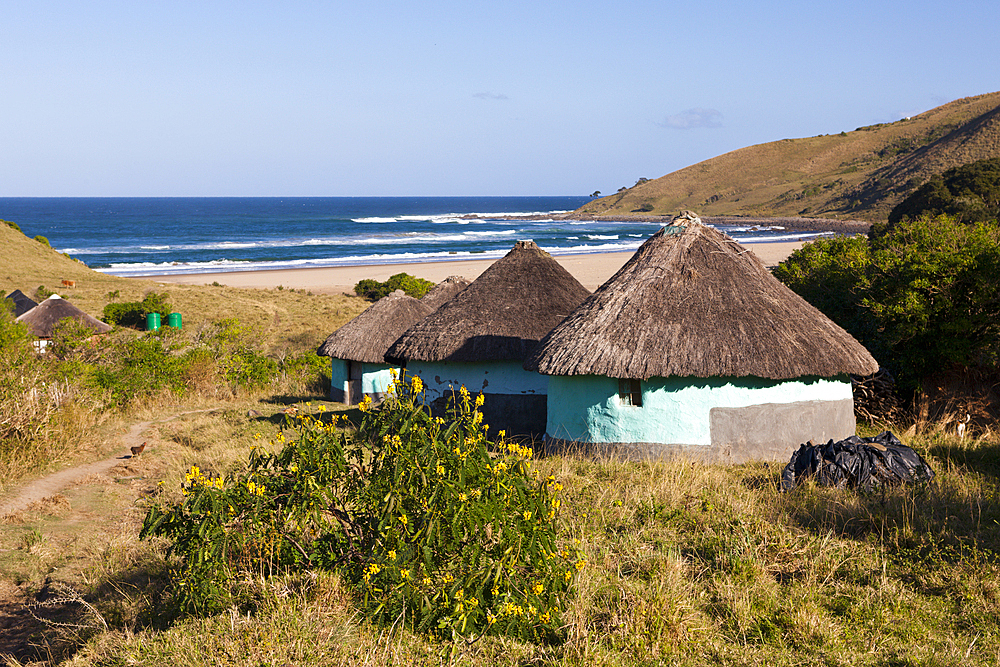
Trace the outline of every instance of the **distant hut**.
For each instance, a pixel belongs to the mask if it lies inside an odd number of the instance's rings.
[[[29,298],[18,289],[5,297],[5,300],[10,302],[13,307],[13,312],[15,317],[19,317],[28,311],[34,308],[38,305],[35,301]]]
[[[421,298],[421,302],[435,310],[467,287],[470,283],[465,278],[458,276],[450,276],[439,283]]]
[[[737,463],[752,459],[786,460],[799,443],[847,437],[856,431],[849,374],[873,374],[879,366],[862,344],[777,280],[752,253],[687,212],[646,240],[630,261],[547,336],[524,366],[550,376],[546,433],[553,448],[580,442],[588,449],[638,457],[670,455],[682,451],[710,460]]]
[[[391,381],[391,370],[393,366],[385,362],[384,357],[391,344],[412,325],[432,313],[432,308],[421,301],[408,296],[401,290],[397,290],[378,301],[329,336],[317,351],[320,356],[331,356],[331,400],[349,404],[357,404],[366,394],[377,402],[381,401]]]
[[[544,431],[548,377],[523,370],[522,363],[547,333],[586,298],[589,292],[547,253],[530,241],[519,241],[507,255],[496,262],[466,288],[407,331],[389,349],[385,359],[404,364],[409,374],[421,376],[427,388],[427,398],[440,411],[450,394],[464,385],[471,393],[485,393],[484,418],[494,432],[503,429],[510,435],[541,435]]]
[[[26,323],[33,334],[40,339],[39,349],[44,350],[49,340],[53,337],[56,326],[59,322],[67,318],[72,318],[77,320],[96,334],[102,334],[112,330],[111,326],[89,315],[68,301],[54,294],[35,307],[18,317],[16,321]]]

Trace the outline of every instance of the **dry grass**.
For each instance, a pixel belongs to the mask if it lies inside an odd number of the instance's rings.
[[[996,502],[1000,472],[1000,443],[989,439],[965,440],[943,433],[909,439],[939,473],[933,485],[868,494],[806,486],[786,495],[777,491],[780,466],[756,464],[725,468],[680,459],[668,462],[593,461],[572,456],[539,460],[543,473],[553,473],[565,484],[565,539],[578,540],[588,555],[575,598],[566,616],[566,641],[561,645],[537,646],[496,639],[438,643],[395,629],[372,626],[359,616],[348,593],[333,574],[315,573],[282,580],[243,582],[258,604],[210,618],[158,623],[151,614],[162,579],[162,545],[126,544],[94,566],[95,605],[109,620],[110,630],[93,635],[68,664],[316,664],[512,664],[627,665],[667,664],[800,665],[993,665],[1000,657],[1000,509]],[[269,419],[250,423],[233,411],[191,416],[160,425],[167,486],[175,486],[192,461],[220,472],[244,459],[257,428],[274,428]]]

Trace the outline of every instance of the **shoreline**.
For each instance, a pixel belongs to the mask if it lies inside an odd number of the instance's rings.
[[[451,260],[429,262],[284,269],[268,269],[199,273],[168,274],[130,277],[130,279],[151,281],[163,284],[203,285],[216,283],[231,287],[266,289],[283,288],[305,290],[326,294],[353,294],[354,285],[362,279],[373,279],[383,281],[398,273],[406,273],[437,283],[452,275],[461,276],[470,281],[474,280],[499,258]],[[555,255],[554,259],[568,271],[589,290],[593,291],[611,277],[634,255],[634,251]],[[751,242],[745,246],[756,254],[766,266],[773,267],[804,245],[805,241]]]

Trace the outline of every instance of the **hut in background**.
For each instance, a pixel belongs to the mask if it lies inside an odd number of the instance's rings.
[[[38,304],[18,289],[6,296],[5,300],[12,303],[14,316],[19,317],[28,311],[36,307]]]
[[[421,377],[427,389],[427,398],[436,410],[443,410],[448,397],[463,385],[473,394],[481,391],[485,394],[484,418],[494,432],[503,429],[510,435],[540,436],[544,432],[548,378],[523,369],[521,365],[543,337],[586,298],[589,292],[547,253],[530,241],[519,241],[506,256],[497,261],[467,287],[407,331],[389,349],[385,359],[404,365],[408,373]]]
[[[77,320],[84,326],[90,329],[96,334],[106,333],[111,330],[111,326],[91,316],[58,295],[54,294],[40,304],[18,317],[16,321],[27,324],[31,332],[40,339],[38,347],[40,351],[44,351],[48,341],[52,339],[57,324],[67,318],[72,318]]]
[[[421,298],[421,302],[427,305],[433,310],[435,310],[463,290],[470,284],[468,280],[460,276],[450,276],[439,283]]]
[[[401,290],[397,290],[378,301],[330,335],[317,351],[320,356],[331,356],[331,400],[349,404],[357,404],[366,394],[378,403],[382,400],[391,381],[391,365],[385,362],[384,356],[391,344],[412,325],[430,314],[433,310],[426,303],[408,296]]]
[[[752,459],[786,460],[798,443],[847,437],[856,431],[849,373],[867,375],[879,369],[877,363],[859,342],[771,275],[755,255],[688,212],[644,242],[630,261],[547,336],[524,366],[550,376],[547,430],[553,449],[571,443],[584,443],[584,449],[641,457],[667,455],[682,451],[710,460],[737,463]]]

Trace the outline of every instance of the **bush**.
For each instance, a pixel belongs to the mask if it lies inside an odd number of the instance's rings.
[[[380,410],[372,410],[370,400],[361,405],[364,416],[355,434],[336,431],[337,419],[320,414],[293,417],[278,439],[285,447],[276,455],[253,452],[246,471],[215,479],[192,467],[183,488],[183,502],[151,507],[144,522],[142,538],[160,535],[171,539],[178,562],[171,589],[179,606],[190,613],[213,613],[233,602],[232,583],[248,574],[267,575],[312,567],[332,568],[342,573],[371,619],[384,624],[400,623],[436,636],[502,634],[535,640],[555,638],[574,576],[585,565],[577,550],[557,545],[556,526],[561,486],[551,477],[542,480],[532,469],[531,450],[503,440],[488,442],[480,411],[482,396],[472,401],[465,388],[450,420],[433,418],[421,399],[422,382],[415,377],[408,385],[398,381]]]
[[[169,295],[151,292],[140,302],[130,302],[110,303],[105,306],[102,315],[103,321],[109,324],[138,329],[145,329],[146,323],[146,316],[150,313],[159,313],[164,321],[173,310],[167,300]]]
[[[857,338],[882,365],[894,372],[905,389],[918,389],[922,379],[949,363],[964,366],[995,365],[1000,355],[1000,304],[995,277],[1000,269],[1000,226],[996,221],[968,224],[951,216],[921,217],[915,220],[904,219],[870,239],[861,237],[816,241],[795,252],[775,270],[774,275]]]
[[[37,234],[34,238],[35,241],[40,243],[48,247],[51,247],[49,242],[47,238],[43,236]]]
[[[11,440],[26,441],[38,436],[55,408],[55,404],[48,392],[43,390],[50,378],[43,360],[35,351],[33,344],[34,337],[24,324],[16,322],[12,312],[6,307],[0,307],[0,443]]]
[[[12,221],[0,220],[0,223],[2,223],[7,225],[17,231],[20,232],[22,231],[18,224]]]
[[[947,170],[921,186],[894,208],[888,216],[888,226],[876,226],[874,236],[878,236],[904,218],[915,219],[921,216],[936,217],[944,214],[967,223],[972,223],[996,220],[1000,212],[1000,157],[975,162]]]
[[[401,273],[391,276],[386,282],[381,282],[371,279],[364,279],[355,285],[355,294],[373,302],[378,300],[398,289],[403,290],[407,295],[418,299],[422,297],[436,284],[430,281],[412,276],[405,273]]]

